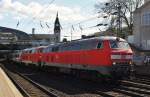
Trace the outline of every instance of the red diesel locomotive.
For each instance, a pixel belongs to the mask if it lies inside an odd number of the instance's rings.
[[[103,37],[98,37],[94,38],[79,40],[68,42],[60,43],[56,44],[52,44],[46,47],[41,47],[26,49],[22,51],[19,58],[21,62],[29,63],[33,63],[41,67],[45,66],[58,68],[61,72],[61,70],[66,70],[70,72],[75,71],[80,71],[95,72],[96,76],[102,75],[113,76],[117,76],[122,77],[127,76],[130,72],[130,68],[132,64],[132,61],[133,53],[130,47],[126,41],[124,39],[115,37],[107,36],[101,36]]]
[[[20,58],[15,58],[19,60],[18,61],[22,62],[27,64],[30,63],[34,64],[38,66],[40,65],[39,62],[41,62],[42,54],[42,50],[47,46],[39,46],[41,47],[37,47],[25,49],[22,51],[21,51],[19,56],[18,57]]]

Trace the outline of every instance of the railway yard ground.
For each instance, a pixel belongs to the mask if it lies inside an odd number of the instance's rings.
[[[46,72],[42,70],[39,70],[39,68],[35,68],[27,66],[10,61],[11,62],[2,61],[0,66],[5,72],[14,84],[20,93],[25,97],[150,97],[150,79],[143,78],[139,77],[133,77],[135,78],[126,80],[122,80],[117,83],[102,82],[96,81],[87,80],[79,78],[73,76],[60,73]],[[9,97],[7,96],[1,96],[4,97]],[[20,96],[14,96],[17,97],[22,97]],[[0,97],[1,95],[3,93],[0,93]]]

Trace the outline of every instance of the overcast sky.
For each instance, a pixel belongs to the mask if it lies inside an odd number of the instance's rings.
[[[31,29],[34,28],[35,28],[36,33],[45,34],[53,34],[53,27],[54,27],[53,23],[54,23],[57,11],[58,11],[61,25],[62,27],[62,34],[61,32],[62,37],[64,36],[68,36],[68,38],[69,38],[71,34],[70,34],[72,26],[73,24],[74,30],[72,28],[72,31],[74,39],[77,38],[79,38],[81,36],[81,32],[83,34],[90,34],[98,31],[103,29],[105,27],[100,27],[100,29],[96,28],[90,28],[90,27],[103,22],[107,22],[107,20],[103,20],[102,18],[97,18],[98,16],[102,16],[98,14],[94,7],[95,4],[99,2],[106,2],[106,0],[0,0],[0,26],[8,27],[21,30],[27,33],[31,33]],[[82,26],[83,30],[81,31],[80,27],[81,28]],[[18,27],[17,25],[18,23]]]

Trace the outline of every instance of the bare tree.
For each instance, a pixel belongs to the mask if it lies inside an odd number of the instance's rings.
[[[115,16],[119,18],[115,18],[116,20],[113,20],[113,23],[115,23],[115,21],[116,21],[116,25],[119,20],[121,17],[121,22],[122,20],[124,24],[126,24],[130,35],[131,33],[132,35],[133,29],[133,12],[143,4],[143,0],[109,0],[107,3],[106,2],[104,7],[101,7],[102,4],[100,3],[95,5],[96,9],[100,12],[104,12],[105,13],[109,16],[117,15]]]

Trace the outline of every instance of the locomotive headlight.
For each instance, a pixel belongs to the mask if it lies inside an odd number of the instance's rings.
[[[116,62],[111,63],[114,65],[116,65]]]
[[[111,55],[111,59],[121,59],[121,55]]]
[[[132,61],[130,61],[129,64],[132,65]]]

